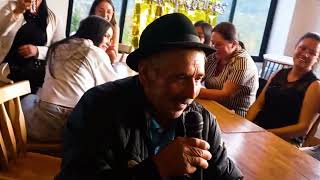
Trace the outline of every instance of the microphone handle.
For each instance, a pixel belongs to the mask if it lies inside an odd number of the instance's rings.
[[[192,175],[192,179],[199,180],[203,180],[203,169],[201,168],[197,168],[197,169]]]

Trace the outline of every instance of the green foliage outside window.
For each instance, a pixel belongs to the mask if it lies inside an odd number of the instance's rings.
[[[79,9],[77,8],[75,8],[73,12],[73,14],[71,24],[70,32],[76,32],[79,26],[81,19],[81,14]]]

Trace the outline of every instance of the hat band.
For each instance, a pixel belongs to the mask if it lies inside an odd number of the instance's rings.
[[[140,48],[147,49],[151,48],[155,46],[158,46],[174,44],[186,42],[201,43],[200,40],[201,39],[197,36],[192,34],[184,34],[184,35],[176,37],[175,40],[176,41],[168,41],[164,40],[157,42],[159,43],[154,43],[154,40],[153,42],[143,43],[140,42]]]

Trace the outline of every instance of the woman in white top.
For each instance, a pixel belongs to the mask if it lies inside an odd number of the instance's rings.
[[[13,1],[9,0],[0,10],[0,63],[5,62],[9,63],[10,71],[9,78],[14,81],[29,80],[31,85],[32,93],[35,93],[42,85],[45,73],[45,67],[46,63],[45,59],[49,45],[64,38],[64,34],[60,22],[51,10],[47,7],[46,0],[21,0]]]
[[[108,56],[105,52],[109,45],[113,32],[111,24],[101,17],[95,16],[89,16],[81,22],[80,26],[76,34],[52,45],[49,50],[47,56],[48,64],[46,68],[46,74],[44,83],[39,95],[40,100],[30,104],[30,100],[35,97],[29,96],[23,99],[23,109],[25,113],[29,138],[34,141],[40,141],[45,142],[61,140],[61,135],[64,124],[70,113],[84,93],[91,88],[109,81],[118,80],[118,76],[112,67]]]

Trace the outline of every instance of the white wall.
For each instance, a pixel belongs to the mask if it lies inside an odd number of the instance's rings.
[[[286,44],[286,48],[284,54],[287,55],[292,55],[295,45],[298,40],[301,36],[307,32],[312,31],[314,31],[320,33],[320,0],[297,0],[292,22],[289,33],[288,34],[288,39]]]
[[[69,1],[67,0],[47,0],[47,4],[49,8],[53,11],[60,20],[63,26],[63,28],[64,32],[65,32],[67,20],[68,10]]]
[[[295,45],[299,38],[305,33],[310,31],[314,31],[320,33],[320,0],[278,0],[278,6],[276,12],[272,29],[268,46],[266,53],[277,54],[291,56],[294,50]]]
[[[266,52],[267,53],[282,55],[284,54],[288,37],[288,33],[289,33],[292,20],[295,7],[296,3],[296,0],[279,0],[278,3],[274,18],[273,24],[268,45]]]

